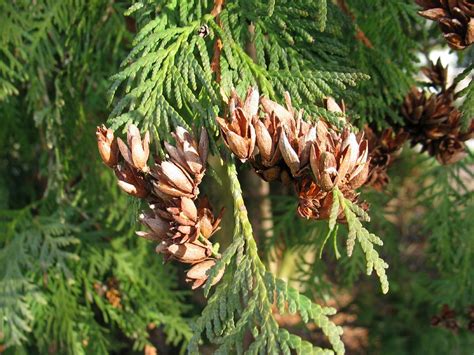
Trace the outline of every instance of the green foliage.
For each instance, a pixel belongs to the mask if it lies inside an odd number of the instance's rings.
[[[1,214],[2,247],[0,261],[5,267],[0,275],[0,300],[2,320],[0,327],[6,346],[23,346],[32,342],[31,333],[38,349],[47,349],[52,346],[67,353],[84,353],[85,350],[106,353],[112,344],[106,324],[134,340],[137,350],[149,342],[147,328],[150,323],[163,327],[170,343],[178,344],[191,335],[187,323],[179,314],[185,309],[181,304],[184,294],[168,290],[174,280],[168,270],[163,269],[155,256],[150,254],[144,242],[136,246],[133,253],[123,247],[124,239],[117,239],[111,244],[97,241],[98,233],[89,231],[85,234],[87,228],[71,225],[60,215],[34,217],[29,207],[17,212],[6,211]],[[120,300],[119,308],[98,292],[111,276],[119,282]],[[101,317],[97,317],[95,309],[99,310]],[[86,256],[85,260],[79,258],[80,254]],[[148,267],[154,265],[153,270]]]
[[[432,302],[439,305],[445,303],[462,308],[467,308],[472,301],[472,295],[474,291],[474,280],[471,270],[474,253],[473,221],[472,216],[473,212],[474,192],[465,182],[466,177],[472,178],[474,174],[471,165],[473,157],[471,152],[470,157],[464,161],[449,167],[433,166],[421,177],[428,183],[420,192],[418,198],[420,204],[426,208],[424,231],[429,235],[430,247],[429,254],[432,258],[431,263],[439,274],[439,279],[427,286],[433,290],[434,296]],[[456,273],[456,278],[452,277],[452,273]]]
[[[474,116],[474,84],[472,79],[474,74],[474,65],[472,64],[467,68],[455,78],[454,82],[459,83],[465,79],[470,78],[470,80],[466,87],[457,93],[457,97],[462,98],[464,100],[461,106],[462,118],[464,124],[464,128],[468,128],[466,127],[469,126],[470,122]]]
[[[164,264],[148,244],[133,237],[138,204],[117,191],[114,178],[99,161],[93,133],[95,126],[107,120],[118,131],[132,121],[151,133],[156,142],[169,139],[172,128],[179,125],[194,129],[205,127],[211,136],[212,159],[221,159],[215,116],[225,113],[225,100],[233,87],[242,95],[249,85],[257,85],[262,94],[279,101],[288,90],[296,107],[305,109],[305,119],[322,117],[340,127],[343,123],[340,116],[325,110],[322,104],[327,95],[346,102],[351,124],[360,128],[367,122],[378,128],[400,122],[399,105],[419,73],[418,58],[445,43],[433,26],[427,28],[412,0],[346,0],[348,12],[328,0],[266,1],[226,1],[217,17],[211,14],[216,3],[209,0],[144,0],[131,3],[102,0],[0,1],[0,258],[0,350],[6,345],[7,353],[89,353],[142,352],[146,345],[162,346],[164,336],[169,352],[199,352],[202,345],[208,345],[218,353],[343,353],[342,328],[331,318],[336,308],[323,306],[332,297],[341,312],[356,312],[357,326],[369,329],[369,344],[358,352],[391,353],[463,353],[473,345],[464,328],[456,334],[430,326],[430,319],[446,302],[463,317],[474,293],[474,282],[471,270],[474,252],[473,229],[472,155],[453,166],[443,166],[407,147],[396,165],[389,171],[392,182],[382,193],[364,190],[362,196],[370,201],[370,225],[367,214],[336,191],[329,224],[295,218],[296,198],[272,186],[271,229],[261,236],[251,226],[232,158],[225,157],[227,176],[220,176],[219,169],[209,169],[209,192],[219,180],[222,190],[229,183],[233,201],[233,225],[223,226],[232,238],[221,243],[225,247],[222,258],[210,272],[204,295],[210,296],[202,312],[184,288],[173,264]],[[454,81],[472,79],[457,95],[465,127],[474,115],[474,89],[470,65]],[[310,342],[301,332],[305,324],[313,323],[326,339]],[[376,270],[384,293],[388,290],[386,263],[390,264],[390,293],[381,298],[376,279],[359,276]],[[281,327],[279,322],[285,314],[296,315],[303,321],[296,327]],[[472,48],[458,58],[460,67],[472,64]],[[345,307],[338,303],[340,291],[353,295]],[[224,267],[224,277],[213,290],[210,284]],[[346,216],[347,226],[337,223],[339,210]]]
[[[341,205],[347,220],[349,233],[347,239],[347,255],[351,257],[356,240],[358,241],[365,255],[367,263],[367,274],[370,275],[374,269],[375,270],[380,280],[383,293],[388,293],[389,286],[385,270],[389,265],[380,257],[378,252],[374,249],[373,244],[381,246],[383,243],[379,237],[365,229],[359,219],[366,221],[369,221],[370,219],[366,212],[361,208],[347,199],[336,189],[334,191],[334,200],[339,202],[333,203],[333,208],[331,212],[331,218],[329,221],[329,225],[331,230],[334,228],[339,209],[339,204]]]
[[[398,108],[407,92],[414,83],[414,74],[418,72],[416,52],[420,50],[420,41],[416,39],[423,21],[417,14],[417,5],[411,0],[378,1],[348,0],[347,2],[354,16],[353,25],[358,25],[370,42],[370,48],[361,41],[354,41],[352,36],[345,37],[350,43],[354,54],[352,58],[358,69],[370,76],[371,80],[361,84],[359,92],[364,98],[363,100],[351,100],[350,106],[362,119],[357,123],[360,127],[365,123],[371,123],[379,127],[385,127],[387,123],[400,122]]]
[[[146,243],[135,242],[130,226],[135,217],[127,199],[116,188],[112,174],[105,174],[97,154],[93,128],[106,119],[106,93],[109,76],[118,71],[120,61],[128,50],[131,36],[123,16],[124,4],[105,1],[75,1],[20,1],[0,3],[0,116],[0,304],[0,348],[6,347],[8,352],[43,353],[47,352],[104,354],[125,349],[141,350],[150,342],[149,329],[150,323],[165,334],[168,345],[178,348],[191,337],[184,301],[186,294],[174,290],[176,282],[173,269],[163,265]],[[113,305],[102,290],[109,290],[108,280],[117,280],[121,308]]]
[[[208,293],[212,281],[222,268],[226,267],[226,276],[210,299],[207,306],[193,328],[194,334],[188,348],[191,353],[199,353],[198,346],[203,332],[210,341],[218,345],[217,354],[225,354],[235,351],[240,354],[244,351],[243,344],[245,335],[250,332],[253,340],[246,351],[251,354],[266,353],[280,353],[290,354],[292,350],[298,353],[335,353],[340,354],[344,352],[344,346],[341,340],[342,328],[338,327],[329,320],[328,316],[335,313],[334,309],[322,307],[312,303],[310,299],[290,287],[282,280],[277,279],[268,272],[258,256],[257,249],[248,217],[234,164],[229,161],[227,165],[231,191],[234,198],[234,211],[235,225],[233,241],[211,272],[205,287],[205,293]],[[298,312],[304,322],[314,321],[328,338],[334,351],[317,347],[284,329],[280,329],[271,309],[276,302],[280,314],[284,314],[286,310],[291,313]]]
[[[307,112],[314,115],[321,115],[336,122],[340,121],[337,117],[318,106],[327,95],[340,96],[347,88],[368,77],[347,65],[343,66],[334,63],[346,63],[349,52],[342,47],[335,34],[337,23],[327,27],[328,34],[320,32],[325,29],[327,5],[325,1],[316,2],[306,1],[295,2],[288,11],[287,5],[277,4],[269,9],[267,3],[238,1],[227,4],[219,16],[219,24],[211,15],[190,16],[188,7],[181,3],[178,19],[175,10],[177,6],[174,2],[167,3],[154,12],[149,4],[135,5],[133,12],[140,18],[146,18],[133,43],[134,47],[122,64],[123,70],[112,77],[113,82],[110,91],[111,99],[121,87],[122,97],[116,102],[109,121],[114,129],[132,122],[140,122],[144,129],[156,130],[157,135],[166,137],[170,130],[170,123],[187,127],[192,122],[197,125],[203,124],[212,132],[216,132],[215,120],[221,101],[220,93],[229,94],[231,89],[235,87],[239,93],[245,92],[249,85],[257,85],[263,93],[273,98],[282,96],[288,90],[296,103],[309,102],[305,107]],[[214,43],[218,38],[224,43],[221,55],[217,57],[221,78],[219,87],[212,75],[210,62],[215,55]],[[202,38],[198,31],[203,24],[210,27],[210,36]],[[244,50],[248,46],[255,47],[255,57]],[[255,27],[250,33],[247,25],[251,20]],[[321,45],[308,47],[308,43],[317,43],[320,37]]]

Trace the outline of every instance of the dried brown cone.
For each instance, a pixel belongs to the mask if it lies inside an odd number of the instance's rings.
[[[464,158],[467,154],[467,148],[465,142],[474,137],[474,121],[471,121],[471,125],[466,132],[461,132],[461,123],[460,125],[461,113],[457,110],[453,110],[448,119],[442,126],[441,130],[448,133],[437,139],[434,139],[425,144],[426,149],[430,155],[434,156],[440,163],[446,165],[455,163]]]
[[[382,133],[377,133],[368,126],[363,129],[368,142],[369,150],[370,167],[367,180],[365,184],[370,186],[379,191],[388,184],[389,180],[387,170],[394,160],[399,154],[403,145],[408,138],[408,134],[402,130],[399,130],[396,134],[391,128],[385,129]]]
[[[104,163],[108,166],[112,168],[116,166],[118,162],[118,156],[119,150],[117,144],[117,142],[114,138],[114,132],[103,125],[97,128],[96,135],[98,145],[98,149],[101,157]]]
[[[199,193],[198,183],[193,179],[192,175],[187,172],[185,168],[178,163],[173,161],[165,160],[166,161],[157,162],[157,164],[151,168],[150,174],[153,178],[152,182],[154,194],[164,199],[168,199],[178,197],[185,197],[195,199]]]
[[[208,137],[205,128],[201,132],[199,144],[186,129],[178,126],[175,132],[172,134],[176,142],[176,147],[166,142],[164,144],[165,148],[169,155],[171,161],[178,164],[181,167],[193,178],[195,184],[199,184],[201,182],[206,170],[206,164],[209,147]]]
[[[418,13],[429,20],[437,21],[442,31],[447,42],[450,47],[457,50],[461,50],[474,43],[474,3],[470,0],[416,0],[416,3],[424,9]]]
[[[165,260],[175,260],[182,263],[189,264],[194,264],[199,263],[209,258],[213,255],[212,243],[207,240],[201,241],[202,240],[197,240],[193,242],[188,242],[181,244],[175,244],[168,241],[162,241],[156,248],[156,252],[165,256]]]
[[[288,121],[292,119],[292,113],[277,103],[262,96],[260,102],[263,108],[262,112],[263,116],[260,120],[259,116],[255,116],[252,122],[256,133],[256,145],[258,149],[258,154],[255,154],[251,160],[251,163],[257,174],[262,177],[265,181],[280,181],[287,185],[291,183],[292,179],[290,170],[283,160],[279,145],[280,138],[282,130],[282,126],[286,125]]]
[[[279,150],[281,156],[288,167],[293,177],[300,177],[308,166],[310,149],[312,144],[316,138],[316,128],[312,125],[304,121],[302,117],[303,112],[295,110],[292,105],[290,96],[287,91],[285,94],[286,108],[271,100],[265,97],[261,97],[261,101],[266,121],[269,121],[268,117],[273,118],[276,126],[272,130],[272,148],[276,151],[272,159],[279,158],[277,151]],[[259,149],[264,144],[260,144]]]
[[[299,216],[303,218],[319,220],[329,218],[331,206],[328,206],[324,201],[328,194],[327,192],[322,190],[310,177],[302,179],[296,186],[296,188],[298,195],[298,206],[297,211]]]
[[[151,186],[142,173],[133,167],[124,162],[117,165],[114,169],[115,174],[118,180],[118,186],[125,192],[135,197],[142,198],[142,199],[146,198],[150,195],[151,191]]]
[[[226,118],[217,117],[216,120],[220,127],[222,137],[227,146],[243,163],[252,157],[255,148],[256,140],[256,134],[252,122],[256,117],[258,113],[259,99],[259,94],[257,88],[249,88],[245,99],[243,102],[233,90],[228,105],[228,114]]]
[[[163,201],[150,205],[151,212],[141,214],[139,218],[141,223],[150,229],[148,232],[136,232],[141,237],[158,242],[165,241],[175,244],[182,244],[188,242],[193,242],[199,239],[208,239],[219,229],[219,225],[222,217],[223,209],[215,219],[207,199],[202,199],[198,208],[194,201],[186,197],[170,200]]]
[[[452,100],[443,95],[435,95],[413,87],[405,98],[401,111],[402,115],[405,120],[404,129],[409,133],[414,144],[423,142],[427,139],[436,139],[441,137],[448,133],[442,129],[444,123],[448,121],[450,115],[454,108],[452,106]]]
[[[106,299],[107,299],[112,306],[112,307],[121,309],[122,308],[121,299],[121,293],[119,287],[119,281],[114,277],[112,277],[107,280],[107,290],[105,294]]]
[[[206,131],[202,130],[199,143],[195,140],[188,131],[181,127],[177,127],[176,131],[173,135],[176,141],[176,147],[166,142],[165,143],[165,148],[169,155],[169,159],[162,161],[155,157],[155,165],[151,168],[150,173],[155,195],[163,199],[181,197],[185,197],[195,199],[199,193],[198,186],[201,182],[205,172],[208,153],[208,137]]]
[[[409,134],[412,145],[421,144],[424,151],[428,151],[430,155],[434,156],[441,164],[451,164],[456,162],[463,158],[466,154],[466,148],[465,141],[471,138],[474,131],[472,123],[467,132],[461,132],[461,112],[453,106],[454,96],[452,90],[435,94],[425,92],[413,87],[407,96],[401,109],[401,113],[404,118],[404,130]]]
[[[297,211],[299,216],[306,219],[325,220],[329,219],[333,203],[333,193],[322,190],[321,187],[310,178],[306,177],[297,183],[296,188],[298,195],[298,206]],[[353,190],[343,188],[341,191],[345,198],[358,205],[364,210],[368,210],[368,204],[365,202],[358,202],[358,194]],[[341,223],[346,223],[346,219],[342,207],[339,208],[337,221]]]
[[[281,131],[281,123],[279,118],[273,113],[269,114],[266,112],[262,120],[255,118],[253,123],[256,133],[256,144],[259,150],[260,162],[263,167],[274,167],[281,159],[281,154],[278,145],[279,138]]]
[[[147,163],[149,156],[149,149],[150,137],[148,132],[145,133],[143,140],[142,140],[139,129],[134,124],[129,124],[127,131],[127,145],[119,138],[117,138],[118,147],[122,156],[129,165],[134,168],[140,171],[144,172],[148,172],[149,170]]]
[[[432,86],[439,87],[444,92],[447,88],[448,68],[443,66],[441,62],[441,58],[438,58],[436,64],[430,61],[428,66],[421,68],[422,73],[428,78]]]
[[[216,259],[210,258],[194,265],[192,268],[187,271],[186,276],[186,281],[192,284],[192,289],[198,288],[204,285],[208,278],[208,272],[211,268],[215,266],[216,262]],[[212,282],[211,286],[212,286],[219,282],[223,275],[225,269],[221,269],[218,274]]]
[[[223,211],[215,218],[207,199],[201,199],[197,207],[195,200],[199,192],[198,187],[205,173],[208,150],[208,139],[206,131],[202,130],[199,144],[183,127],[178,127],[173,135],[177,145],[165,144],[165,148],[168,153],[166,161],[155,157],[155,164],[151,169],[148,165],[149,151],[149,134],[145,133],[143,140],[137,126],[129,125],[127,133],[127,144],[120,139],[114,140],[113,132],[104,126],[97,129],[97,135],[99,151],[105,163],[114,169],[121,189],[133,196],[147,200],[150,204],[150,211],[140,214],[140,222],[147,227],[149,231],[138,231],[137,235],[146,239],[158,242],[157,252],[164,254],[165,260],[169,259],[176,260],[182,263],[195,265],[188,273],[188,279],[193,281],[193,289],[200,286],[206,281],[205,271],[211,267],[208,262],[220,257],[213,249],[213,245],[208,239],[218,230]],[[117,291],[111,291],[108,295],[116,302],[120,302]],[[119,162],[119,149],[123,159]]]
[[[341,134],[334,135],[334,132],[327,132],[325,136],[318,136],[316,143],[312,146],[310,158],[311,168],[315,177],[316,184],[324,191],[330,191],[337,186],[343,192],[347,192],[352,191],[360,187],[366,182],[368,174],[370,161],[368,159],[368,144],[367,140],[363,139],[363,134],[356,135],[345,128]]]

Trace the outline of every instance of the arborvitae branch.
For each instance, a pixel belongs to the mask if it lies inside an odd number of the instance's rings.
[[[356,239],[359,242],[365,254],[367,263],[367,275],[370,275],[374,269],[379,277],[383,293],[388,293],[389,285],[385,270],[389,265],[382,259],[374,248],[373,243],[380,246],[384,244],[381,239],[374,234],[369,232],[362,224],[359,219],[366,220],[368,219],[367,214],[359,207],[344,197],[342,193],[336,188],[334,191],[335,197],[337,196],[347,221],[348,225],[349,233],[347,241],[347,253],[350,257],[352,254]]]
[[[235,351],[241,354],[243,337],[249,331],[253,334],[253,340],[248,349],[248,353],[272,353],[277,352],[290,353],[291,349],[299,353],[332,353],[332,351],[315,347],[297,336],[280,329],[273,315],[273,308],[276,301],[281,314],[287,310],[291,313],[299,312],[304,322],[314,321],[328,338],[336,354],[341,354],[345,351],[341,339],[342,329],[331,323],[327,316],[334,314],[335,310],[321,307],[312,303],[309,299],[288,286],[284,281],[275,279],[266,269],[259,257],[244,202],[234,163],[229,160],[227,167],[234,204],[235,231],[233,241],[211,272],[206,289],[206,294],[213,278],[226,263],[228,265],[225,276],[210,299],[200,318],[193,327],[195,332],[189,346],[190,353],[198,353],[198,346],[201,335],[205,330],[208,339],[219,345],[217,353],[224,354]]]

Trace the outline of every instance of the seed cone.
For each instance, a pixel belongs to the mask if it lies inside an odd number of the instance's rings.
[[[325,136],[319,137],[311,149],[310,160],[311,168],[315,177],[316,184],[324,191],[330,191],[337,186],[342,191],[349,191],[354,190],[360,187],[366,182],[369,170],[368,151],[368,142],[364,139],[362,133],[358,136],[346,129],[339,135],[335,135],[328,132]]]
[[[474,3],[470,0],[416,0],[416,3],[421,6],[423,10],[417,12],[422,16],[430,20],[438,22],[439,26],[442,31],[447,42],[450,47],[457,50],[461,50],[474,43]]]
[[[176,147],[166,142],[164,144],[172,162],[173,162],[181,167],[192,177],[195,184],[199,184],[201,182],[205,172],[209,146],[207,134],[205,129],[202,130],[199,143],[196,142],[188,131],[181,127],[177,127],[176,132],[172,134],[176,141]]]
[[[324,191],[310,178],[306,178],[301,181],[297,186],[298,198],[299,198],[297,212],[302,218],[319,220],[320,219],[325,219],[325,216],[329,216],[330,212],[330,206],[323,206],[328,193]]]
[[[121,163],[114,167],[114,171],[118,179],[118,186],[125,192],[135,197],[142,198],[146,198],[151,193],[150,189],[149,184],[141,173],[126,163]]]
[[[399,130],[396,134],[391,128],[385,129],[382,133],[377,133],[368,126],[363,129],[368,141],[370,165],[366,185],[370,185],[377,190],[381,191],[383,187],[387,185],[389,181],[387,170],[399,154],[404,143],[408,139],[408,134],[402,130]]]
[[[119,138],[117,140],[118,146],[121,154],[127,163],[137,169],[144,172],[148,172],[149,170],[147,163],[149,156],[149,145],[150,139],[148,131],[145,134],[143,140],[138,129],[135,125],[131,124],[128,128],[127,133],[127,145]]]
[[[304,178],[297,184],[296,188],[298,195],[298,206],[297,211],[299,216],[306,219],[324,220],[329,219],[333,203],[333,196],[332,192],[328,192],[321,189],[318,184],[309,178]],[[365,202],[358,202],[358,195],[354,190],[343,188],[341,191],[346,199],[350,200],[352,202],[357,204],[364,210],[368,210],[368,204]],[[346,223],[346,219],[341,206],[338,212],[337,222]]]
[[[446,91],[447,87],[447,83],[448,73],[447,67],[444,67],[441,62],[441,58],[440,57],[436,63],[430,61],[427,67],[423,67],[421,70],[424,75],[429,79],[431,85],[435,87],[439,87],[442,91]]]
[[[104,163],[108,166],[112,168],[118,163],[118,155],[119,151],[118,149],[117,142],[114,138],[113,130],[105,128],[105,125],[101,125],[103,126],[97,127],[96,134],[99,152]]]
[[[439,62],[435,65],[431,62],[430,67],[422,69],[424,73],[431,81],[433,86],[437,86],[441,88],[437,94],[418,89],[414,87],[406,96],[401,110],[401,114],[404,119],[404,124],[403,129],[409,134],[412,145],[421,144],[423,151],[427,151],[431,155],[435,157],[441,164],[452,164],[462,159],[466,154],[466,147],[465,142],[474,136],[474,125],[472,121],[466,132],[461,132],[461,113],[454,105],[454,99],[455,86],[446,87],[446,69]]]
[[[216,263],[216,259],[208,259],[194,265],[186,274],[186,281],[192,284],[192,290],[200,287],[207,281],[208,277],[207,273]],[[219,282],[223,275],[224,270],[222,269],[213,281],[212,286]]]
[[[172,134],[176,142],[175,146],[168,143],[164,143],[168,156],[164,161],[154,156],[155,165],[148,167],[149,149],[149,135],[147,131],[142,139],[137,126],[129,125],[127,133],[127,144],[120,139],[114,140],[113,133],[104,126],[97,129],[98,148],[102,158],[107,165],[114,168],[120,188],[132,196],[144,199],[149,203],[150,209],[140,214],[139,220],[149,230],[136,232],[139,237],[159,243],[155,251],[164,255],[165,260],[171,259],[182,263],[195,265],[187,278],[193,285],[193,289],[202,285],[208,277],[198,273],[210,268],[220,256],[213,248],[212,244],[208,239],[218,230],[223,211],[216,218],[207,199],[196,200],[199,192],[198,187],[205,173],[208,150],[208,138],[205,129],[201,133],[199,144],[185,128],[180,127]],[[212,260],[212,265],[207,261]]]
[[[218,229],[222,216],[223,210],[217,218],[215,218],[207,199],[202,199],[199,207],[196,206],[194,201],[186,197],[182,197],[151,204],[150,205],[151,212],[142,213],[139,218],[141,223],[150,229],[150,232],[141,232],[138,235],[150,240],[160,241],[167,240],[171,241],[175,244],[182,244],[188,242],[194,242],[201,236],[206,239],[210,238]]]
[[[244,102],[242,102],[235,91],[232,91],[231,97],[228,104],[228,118],[217,117],[217,121],[220,127],[222,136],[225,143],[232,152],[243,162],[247,161],[252,155],[254,151],[256,142],[256,135],[254,126],[252,125],[252,121],[258,112],[259,98],[259,94],[257,88],[249,88]]]
[[[191,176],[182,166],[175,162],[166,160],[154,166],[150,172],[154,180],[152,181],[155,194],[163,199],[179,197],[196,198],[199,193],[198,185]]]
[[[229,104],[229,112],[237,112],[229,123],[220,117],[218,121],[225,144],[243,161],[248,159],[258,175],[267,181],[280,181],[287,185],[293,182],[299,197],[298,213],[302,218],[319,219],[328,219],[333,202],[332,190],[337,187],[347,199],[356,203],[358,194],[354,191],[366,182],[369,170],[368,143],[361,134],[356,136],[347,129],[341,132],[321,118],[315,123],[303,119],[303,111],[294,108],[288,91],[284,94],[285,102],[284,106],[264,96],[260,97],[260,106],[254,98],[256,91],[250,87],[244,104],[240,103],[234,92]],[[326,110],[345,116],[344,102],[340,106],[334,99],[329,97],[325,101]],[[255,131],[255,151],[244,138]],[[236,132],[239,137],[232,142],[233,135],[229,132]],[[343,213],[341,209],[339,219],[344,220]],[[245,106],[248,109],[238,109]],[[237,144],[242,149],[237,149]]]
[[[264,124],[270,128],[268,132],[272,132],[272,147],[275,151],[278,146],[279,154],[275,152],[273,158],[281,156],[288,167],[293,177],[301,176],[307,167],[309,162],[309,155],[311,144],[316,140],[316,128],[302,119],[303,111],[296,111],[292,105],[290,96],[288,92],[285,93],[286,108],[264,97],[261,100],[265,117]],[[263,162],[268,161],[265,153],[261,153]],[[272,160],[266,165],[271,166]]]

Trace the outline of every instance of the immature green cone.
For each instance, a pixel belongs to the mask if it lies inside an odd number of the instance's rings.
[[[415,0],[418,5],[422,6],[423,10],[418,13],[429,20],[437,21],[441,29],[447,42],[451,48],[459,50],[463,49],[470,45],[474,42],[474,2],[471,0]]]

